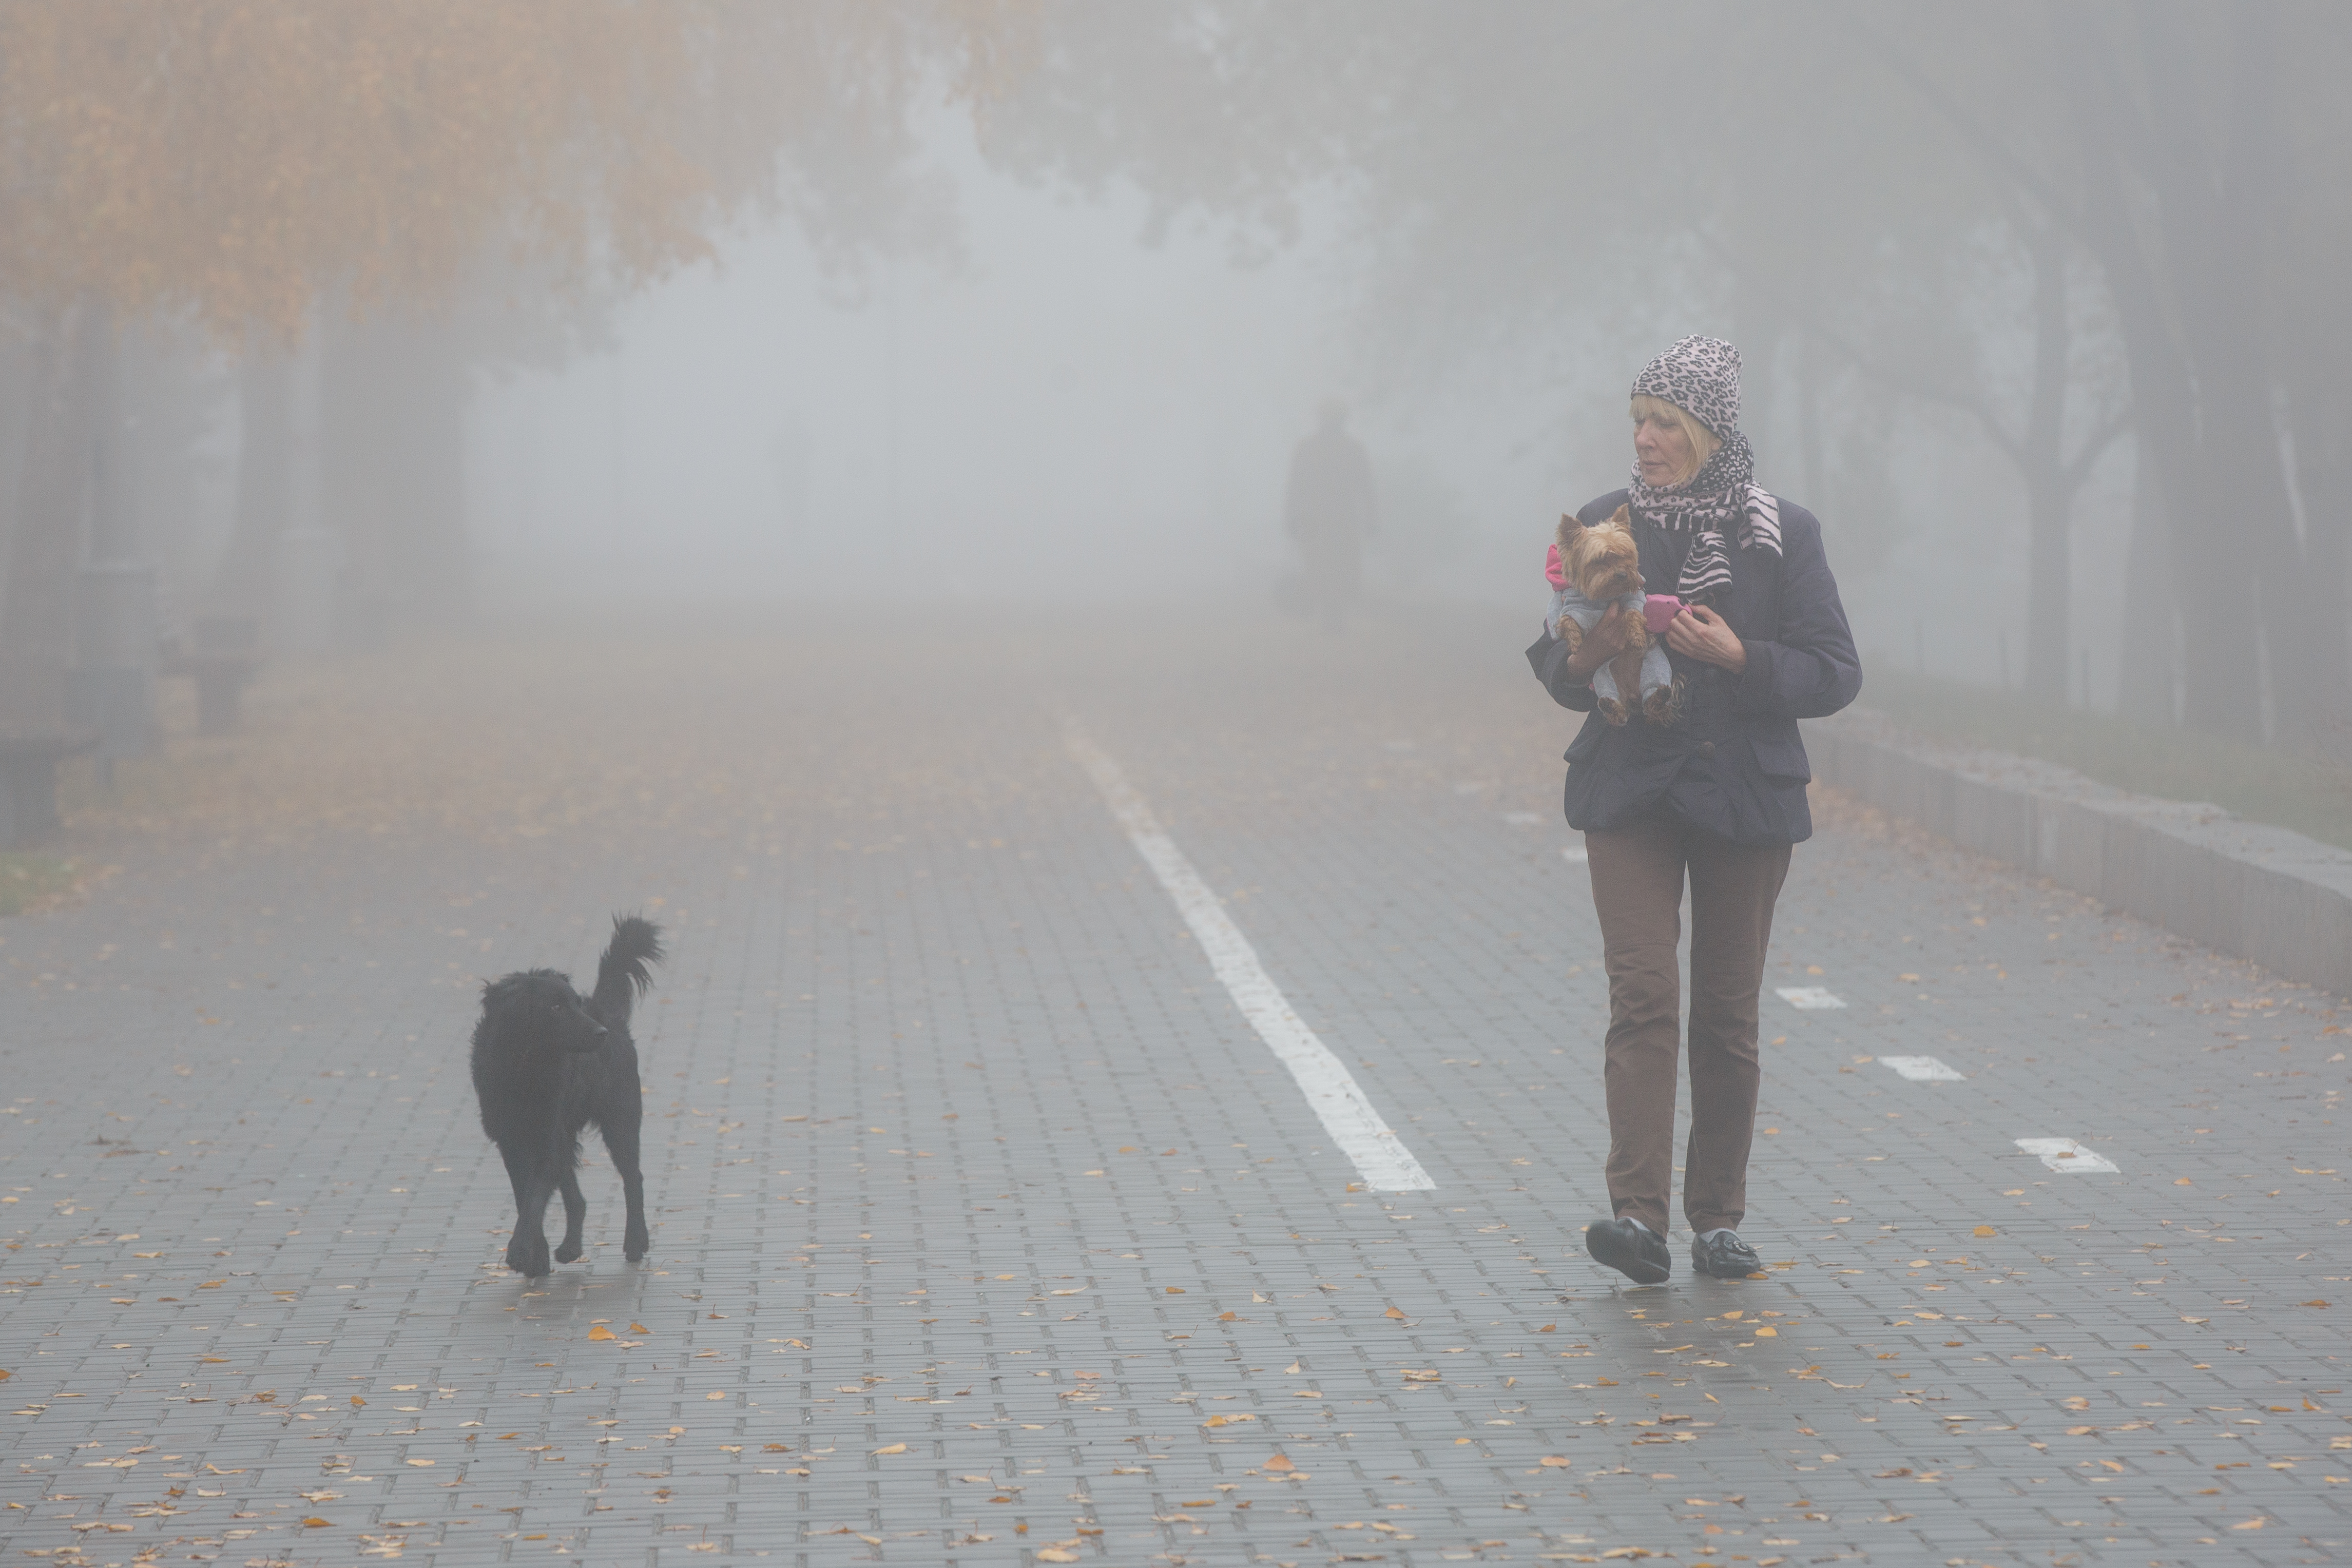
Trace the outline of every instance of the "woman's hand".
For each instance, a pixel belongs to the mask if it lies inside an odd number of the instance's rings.
[[[1738,674],[1744,670],[1746,659],[1745,646],[1719,614],[1706,605],[1692,605],[1680,612],[1668,625],[1664,637],[1670,651]]]
[[[1640,611],[1628,610],[1622,602],[1610,605],[1591,630],[1586,631],[1577,650],[1568,659],[1564,672],[1572,684],[1583,684],[1601,666],[1626,650],[1640,622]]]

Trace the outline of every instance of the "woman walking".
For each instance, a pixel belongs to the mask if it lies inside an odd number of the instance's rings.
[[[1589,716],[1566,754],[1565,816],[1584,835],[1612,998],[1603,1063],[1612,1144],[1606,1171],[1613,1218],[1587,1227],[1588,1252],[1642,1284],[1665,1281],[1672,1269],[1666,1237],[1680,1044],[1679,908],[1687,882],[1692,913],[1689,1053],[1693,1099],[1683,1198],[1695,1269],[1720,1278],[1746,1277],[1761,1265],[1739,1233],[1759,1087],[1759,1000],[1774,905],[1795,844],[1810,837],[1807,761],[1796,720],[1835,714],[1858,694],[1861,668],[1814,516],[1754,484],[1752,449],[1738,427],[1739,354],[1725,340],[1688,336],[1648,365],[1633,386],[1635,464],[1631,486],[1590,502],[1577,516],[1588,527],[1627,507],[1646,591],[1683,601],[1662,637],[1683,696],[1678,718],[1611,725],[1594,711],[1593,672],[1626,647],[1639,613],[1613,606],[1571,653],[1549,626],[1527,656],[1555,701]]]

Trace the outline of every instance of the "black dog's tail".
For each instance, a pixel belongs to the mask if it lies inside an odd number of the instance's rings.
[[[665,958],[658,926],[638,915],[615,916],[614,935],[601,959],[593,1000],[597,1015],[609,1030],[626,1030],[634,999],[651,987],[650,965]]]

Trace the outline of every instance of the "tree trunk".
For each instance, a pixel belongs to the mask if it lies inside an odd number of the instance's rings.
[[[321,386],[322,497],[326,524],[344,537],[352,591],[372,613],[391,612],[432,625],[461,622],[470,609],[470,578],[465,513],[465,418],[473,384],[467,349],[454,321],[399,315],[340,327],[328,343]]]
[[[2272,406],[2273,389],[2263,312],[2264,290],[2249,285],[2266,276],[2276,236],[2275,192],[2268,173],[2277,155],[2270,108],[2275,87],[2273,24],[2266,5],[2239,5],[2230,14],[2229,115],[2220,148],[2206,148],[2195,137],[2193,113],[2152,115],[2154,155],[2147,161],[2175,312],[2194,374],[2206,498],[2218,505],[2206,519],[2230,518],[2230,542],[2252,564],[2256,597],[2221,601],[2243,605],[2268,647],[2279,737],[2288,745],[2304,745],[2324,707],[2315,679],[2329,663],[2313,643],[2302,547],[2296,536]],[[2197,54],[2199,32],[2180,16],[2138,13],[2152,91],[2160,103],[2187,103],[2215,66]],[[2242,700],[2259,701],[2251,687]]]
[[[2305,541],[2302,612],[2310,624],[2309,654],[2316,663],[2309,691],[2315,705],[2308,738],[2313,750],[2342,759],[2352,755],[2352,648],[2347,645],[2347,572],[2352,570],[2347,537],[2352,531],[2344,486],[2352,484],[2352,434],[2342,422],[2352,417],[2352,400],[2332,375],[2321,374],[2297,388],[2292,405],[2295,482],[2304,500]]]
[[[294,369],[291,356],[266,345],[250,348],[239,373],[241,426],[235,518],[230,540],[216,569],[208,601],[217,613],[266,617],[274,603],[274,568],[279,542],[289,523]]]
[[[2071,601],[2071,507],[2074,486],[2067,475],[2063,445],[2070,367],[2071,340],[2065,248],[2060,237],[2045,225],[2026,222],[2015,225],[2032,267],[2035,343],[2032,394],[2019,454],[2028,493],[2030,571],[2025,672],[2026,691],[2042,700],[2063,705],[2068,689]]]
[[[2131,532],[2125,582],[2118,706],[2124,716],[2146,724],[2171,727],[2175,722],[2177,622],[2169,560],[2168,534],[2159,481],[2146,443],[2136,441]]]
[[[112,347],[107,313],[92,304],[79,303],[47,314],[33,344],[31,392],[16,527],[8,541],[5,584],[0,586],[0,735],[47,736],[64,729],[67,675],[74,661],[75,574],[80,557],[92,478],[93,391]]]
[[[2135,221],[2120,144],[2140,138],[2140,117],[2116,72],[2116,47],[2084,8],[2060,5],[2052,10],[2084,162],[2081,231],[2103,268],[2126,351],[2137,431],[2160,479],[2171,562],[2198,562],[2194,574],[2177,569],[2172,575],[2180,623],[2183,725],[2255,744],[2262,739],[2257,643],[2246,630],[2259,602],[2253,550],[2217,547],[2216,520],[2237,516],[2241,502],[2216,483],[2202,441],[2200,370],[2173,331],[2157,259],[2148,254]],[[2177,296],[2186,281],[2166,276]]]

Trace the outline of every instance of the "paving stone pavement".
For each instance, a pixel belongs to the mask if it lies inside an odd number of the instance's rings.
[[[1748,1220],[1768,1279],[1694,1281],[1633,1290],[1582,1259],[1580,1225],[1603,1209],[1598,1042],[1607,1007],[1589,896],[1556,797],[1568,724],[1523,673],[1511,617],[1399,610],[1344,639],[1215,615],[975,624],[950,658],[899,622],[811,614],[534,632],[272,676],[245,737],[178,741],[121,805],[80,812],[68,849],[109,867],[74,904],[1,923],[0,1482],[7,1558],[64,1563],[630,1563],[1292,1564],[1470,1562],[2285,1563],[2352,1558],[2343,1006],[1823,797],[1781,904],[1769,985],[1827,988],[1842,1010],[1767,1002],[1766,1095]],[[632,907],[665,924],[672,954],[642,1012],[653,1254],[620,1260],[617,1184],[591,1144],[589,1257],[533,1285],[502,1269],[509,1188],[477,1122],[463,1052],[480,977],[542,963],[589,972],[608,913]],[[1433,1192],[1363,1192],[1066,748],[1071,720],[1123,767],[1286,991],[1437,1182]],[[2118,1172],[2069,1175],[2014,1143],[2072,1137]],[[1963,1077],[1919,1082],[1884,1061],[1932,1055]]]

